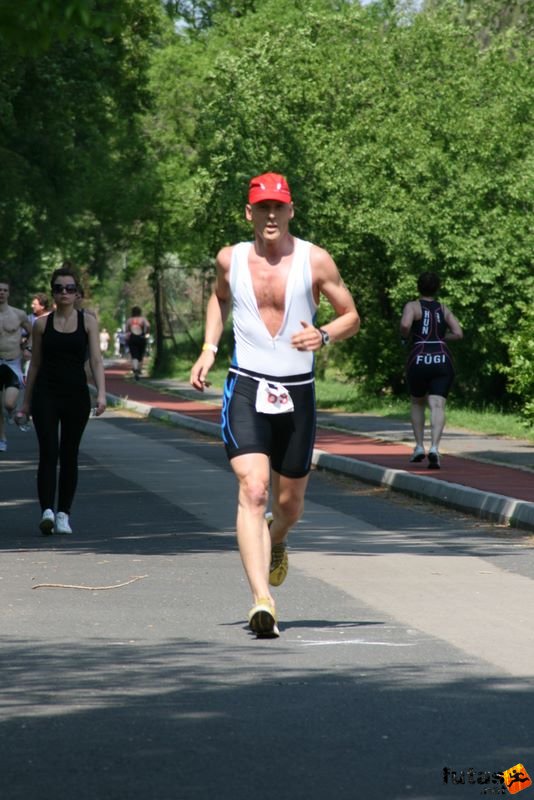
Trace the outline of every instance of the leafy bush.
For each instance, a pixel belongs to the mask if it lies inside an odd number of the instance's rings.
[[[510,366],[503,369],[509,378],[510,388],[523,399],[522,414],[529,425],[534,425],[534,312],[532,304],[525,304],[521,306],[522,315],[519,322],[509,343]]]

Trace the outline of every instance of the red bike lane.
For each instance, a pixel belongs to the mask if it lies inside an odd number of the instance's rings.
[[[396,442],[390,442],[360,434],[318,426],[315,447],[332,455],[341,456],[381,466],[386,469],[399,470],[424,478],[455,484],[528,502],[534,502],[534,474],[528,470],[452,455],[443,455],[441,470],[429,470],[424,464],[409,464],[412,447]],[[167,411],[214,423],[220,423],[220,404],[201,400],[195,401],[148,386],[143,382],[135,382],[129,377],[130,373],[127,367],[116,364],[106,369],[106,384],[108,393],[118,397]]]

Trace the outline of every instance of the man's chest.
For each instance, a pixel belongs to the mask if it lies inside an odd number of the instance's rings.
[[[8,309],[0,313],[0,336],[8,337],[17,334],[21,326],[20,320],[17,314],[10,309]]]
[[[249,264],[252,289],[255,296],[259,310],[275,310],[283,312],[285,306],[286,292],[289,275],[291,268],[291,259],[286,259],[275,265],[272,265],[265,262],[256,262]]]

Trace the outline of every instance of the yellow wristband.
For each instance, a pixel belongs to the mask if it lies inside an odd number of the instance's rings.
[[[204,343],[202,347],[202,351],[211,350],[215,355],[218,351],[218,347],[216,345],[209,343]]]

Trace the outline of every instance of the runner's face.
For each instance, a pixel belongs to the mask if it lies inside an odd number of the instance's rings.
[[[293,205],[290,203],[284,203],[277,201],[268,200],[246,206],[246,216],[247,220],[253,223],[255,234],[260,236],[264,240],[268,242],[273,242],[279,239],[288,231],[289,223],[294,214]]]
[[[6,303],[9,297],[9,288],[8,284],[4,283],[0,283],[0,304]]]
[[[57,308],[67,309],[75,305],[78,295],[75,279],[70,276],[58,276],[54,282],[53,295]],[[70,292],[63,290],[59,290],[60,285],[62,287],[76,287],[76,291]]]
[[[36,298],[35,297],[32,301],[31,305],[32,311],[34,315],[38,316],[42,314],[44,310],[44,306],[41,305],[40,301]]]

